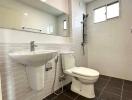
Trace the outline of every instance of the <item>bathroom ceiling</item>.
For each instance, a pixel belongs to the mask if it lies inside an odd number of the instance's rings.
[[[88,3],[92,1],[95,1],[93,0],[84,0],[84,2]]]

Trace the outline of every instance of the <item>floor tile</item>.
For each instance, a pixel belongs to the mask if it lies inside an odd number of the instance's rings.
[[[63,93],[73,99],[75,99],[78,95],[78,94],[71,91],[72,90],[68,90]]]
[[[64,91],[69,89],[70,91],[71,87],[71,83],[69,83],[69,84],[63,87]]]
[[[111,78],[111,79],[107,86],[109,88],[113,88],[122,89],[123,81],[123,80],[116,78]]]
[[[60,95],[56,97],[58,98],[54,99],[55,100],[73,100],[67,96],[63,94]]]
[[[102,91],[102,89],[100,88],[95,88],[95,95],[97,99]]]
[[[98,100],[120,100],[121,97],[112,93],[108,92],[103,92],[101,96],[100,96]]]
[[[95,88],[102,88],[107,84],[108,80],[104,79],[102,79],[100,78],[95,84]]]
[[[124,84],[124,86],[123,90],[126,91],[131,92],[132,94],[132,85],[128,85]]]
[[[103,90],[105,91],[113,93],[117,95],[121,95],[122,89],[120,89],[112,87],[107,87]]]
[[[53,100],[58,96],[54,94],[52,94],[50,95],[44,99],[42,100]]]
[[[97,98],[90,99],[80,96],[75,100],[97,100]]]
[[[124,85],[132,85],[132,81],[129,81],[125,80],[124,83]]]
[[[58,95],[62,94],[64,90],[63,91],[61,87],[60,89],[58,89],[55,93]]]
[[[98,80],[95,84],[95,93],[96,97],[92,99],[89,99],[81,96],[75,93],[70,90],[71,86],[71,84],[69,84],[66,86],[64,86],[64,90],[63,93],[57,96],[53,94],[49,96],[42,100],[132,100],[132,83],[131,81],[121,80],[123,79],[114,78],[102,75],[100,75],[100,78]],[[59,89],[58,91],[60,91]]]
[[[122,100],[132,100],[132,92],[128,92],[124,91],[122,96]]]

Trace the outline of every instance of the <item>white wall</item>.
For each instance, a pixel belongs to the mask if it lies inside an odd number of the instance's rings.
[[[112,19],[107,21],[95,24],[93,22],[93,9],[100,6],[105,4],[106,2],[110,2],[113,0],[97,0],[87,5],[87,13],[89,14],[88,23],[88,63],[89,67],[99,70],[100,73],[106,75],[129,80],[132,80],[132,34],[130,30],[130,29],[132,26],[132,0],[121,0],[121,14],[119,18]]]
[[[0,100],[2,100],[2,95],[1,84],[1,74],[0,76]]]
[[[76,60],[76,64],[79,66],[87,66],[87,47],[85,47],[86,54],[84,56],[83,54],[82,45],[81,47],[82,39],[82,28],[83,30],[82,25],[81,23],[83,19],[83,13],[86,13],[85,4],[82,0],[71,0],[71,13],[72,23],[71,21],[72,27],[71,25],[72,29],[72,33],[71,31],[72,35],[73,43],[75,52]]]

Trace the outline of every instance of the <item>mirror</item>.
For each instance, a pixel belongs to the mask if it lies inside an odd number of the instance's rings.
[[[46,34],[53,35],[65,36],[69,36],[69,19],[68,15],[61,11],[49,5],[41,0],[0,0],[0,27],[3,28],[7,28],[16,30],[25,31],[36,33]]]

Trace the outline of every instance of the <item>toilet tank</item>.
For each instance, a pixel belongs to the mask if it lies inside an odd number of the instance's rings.
[[[63,52],[62,54],[61,52],[61,56],[62,66],[63,70],[65,70],[75,67],[75,61],[74,52]]]

